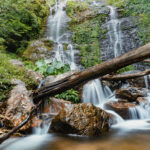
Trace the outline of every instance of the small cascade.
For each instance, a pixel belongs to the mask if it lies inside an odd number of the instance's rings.
[[[135,119],[133,120],[142,119],[148,119],[150,117],[150,113],[149,115],[148,110],[147,112],[145,108],[144,110],[144,108],[140,106],[135,106],[137,107],[133,107],[129,108],[129,115],[130,119]]]
[[[69,55],[69,56],[67,60],[68,60],[68,64],[70,65],[71,70],[76,70],[77,68],[77,64],[76,66],[74,55],[75,57],[73,46],[72,44],[69,44],[67,48]]]
[[[56,60],[66,64],[69,64],[71,69],[71,70],[75,70],[78,68],[75,62],[75,55],[73,46],[71,43],[71,34],[67,29],[68,23],[70,20],[70,18],[68,17],[64,8],[65,8],[66,4],[67,1],[59,1],[55,0],[55,6],[50,8],[50,15],[48,19],[47,26],[46,35],[45,33],[46,38],[51,40],[54,41],[55,45],[53,50],[54,54],[54,60]],[[67,50],[65,52],[64,49],[65,45],[69,45],[67,46]],[[55,12],[53,15],[53,11]]]
[[[47,134],[50,126],[51,125],[51,121],[52,119],[53,118],[49,117],[49,114],[45,113],[41,115],[44,117],[40,118],[43,120],[42,125],[43,126],[38,125],[40,126],[34,128],[33,131],[34,134],[43,135],[43,134]]]
[[[118,15],[115,7],[111,6],[108,6],[108,7],[110,10],[110,21],[109,21],[107,26],[108,30],[109,37],[110,39],[110,43],[112,47],[112,48],[114,51],[114,57],[120,56],[123,48],[122,47],[122,33],[120,25],[121,23],[119,19],[118,20]]]
[[[145,100],[144,102],[140,102],[140,104],[139,105],[135,107],[129,108],[129,114],[131,119],[149,119],[150,117],[150,96],[148,96]]]
[[[144,76],[145,86],[148,90],[149,88],[149,75],[145,75],[147,76]]]
[[[94,104],[95,105],[99,105],[103,104],[107,102],[108,96],[109,98],[112,94],[111,89],[110,91],[109,87],[105,86],[104,87],[99,79],[94,79],[96,80],[91,81],[84,85],[83,90],[82,99],[84,103],[86,103],[90,102]]]
[[[124,122],[124,119],[115,112],[111,110],[104,110],[113,116],[113,121],[114,125],[115,123],[119,123]]]
[[[57,46],[57,50],[55,54],[55,58],[56,60],[61,62],[64,63],[64,51],[63,46],[64,45],[60,44]]]

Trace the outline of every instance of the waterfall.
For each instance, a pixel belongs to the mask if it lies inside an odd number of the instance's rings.
[[[150,116],[150,115],[147,110],[140,106],[135,106],[137,107],[133,107],[129,108],[129,115],[130,119],[135,119],[133,120],[140,119],[148,119]]]
[[[78,68],[75,62],[75,54],[73,45],[71,43],[71,35],[67,30],[67,26],[70,19],[67,15],[65,10],[64,10],[67,1],[62,1],[58,2],[57,0],[55,2],[55,8],[54,7],[50,9],[51,12],[47,22],[46,38],[51,40],[54,41],[55,44],[54,49],[54,60],[60,61],[60,62],[69,64],[71,69],[71,70],[75,70]],[[64,51],[64,45],[68,45],[66,51]],[[55,10],[55,12],[53,15],[52,11],[54,8]]]
[[[145,86],[148,90],[149,88],[149,75],[145,75],[147,76],[144,76]]]
[[[113,95],[109,87],[107,86],[103,86],[100,80],[98,79],[94,79],[96,80],[90,81],[86,84],[84,85],[83,90],[82,99],[84,103],[86,103],[90,102],[94,104],[95,105],[101,105],[107,102],[107,101],[111,95]]]
[[[108,6],[108,7],[110,10],[110,21],[109,21],[107,26],[108,30],[108,32],[110,40],[110,44],[111,44],[114,51],[114,57],[120,56],[123,48],[122,47],[122,33],[120,25],[121,23],[119,19],[117,18],[118,16],[117,12],[115,7],[111,6]]]
[[[77,64],[76,66],[74,55],[75,55],[74,51],[73,46],[72,44],[69,44],[67,48],[67,49],[69,53],[69,57],[71,58],[68,59],[68,63],[70,66],[71,70],[76,70],[77,68]]]
[[[57,50],[55,54],[55,58],[56,60],[61,62],[64,63],[64,52],[63,45],[62,44],[58,44]]]

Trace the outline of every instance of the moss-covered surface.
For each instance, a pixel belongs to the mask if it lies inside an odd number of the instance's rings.
[[[90,7],[88,2],[68,2],[67,5],[66,11],[69,17],[71,17],[70,28],[73,32],[72,41],[77,44],[78,44],[78,48],[80,51],[81,60],[81,64],[86,68],[93,66],[97,64],[101,63],[100,56],[100,47],[99,43],[100,33],[102,33],[103,32],[101,28],[102,23],[105,21],[107,15],[103,14],[100,14],[95,11],[97,11],[96,8],[92,8]]]
[[[143,45],[149,42],[150,40],[150,1],[148,0],[109,0],[109,3],[118,7],[122,9],[122,14],[124,17],[133,16],[133,20],[138,27],[137,34],[140,38],[143,43]]]
[[[15,57],[13,56],[14,57],[9,57],[11,56],[5,53],[0,52],[0,101],[6,99],[8,97],[9,93],[12,88],[11,81],[13,78],[18,79],[19,79],[24,82],[25,82],[26,85],[28,89],[32,89],[36,87],[37,85],[37,83],[27,74],[25,69],[23,68],[18,68],[12,65],[9,61],[11,59]]]
[[[26,50],[24,51],[23,56],[24,57],[33,61],[37,61],[37,60],[46,58],[47,55],[50,55],[50,53],[52,50],[54,46],[54,45],[53,41],[46,39],[40,39],[38,40],[30,41]]]

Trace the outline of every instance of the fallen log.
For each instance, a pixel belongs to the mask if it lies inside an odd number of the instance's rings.
[[[132,74],[118,75],[106,75],[100,78],[103,80],[112,81],[122,81],[130,79],[132,79],[144,76],[150,74],[150,70],[145,70],[145,71]]]
[[[42,100],[40,100],[38,104],[34,107],[33,108],[30,113],[29,115],[22,123],[15,127],[3,136],[1,137],[0,138],[0,145],[2,143],[10,137],[22,127],[27,123],[28,123],[29,120],[31,120],[33,114],[39,107],[42,103]]]
[[[78,72],[72,75],[53,83],[47,85],[33,92],[34,102],[39,101],[37,100],[43,97],[52,96],[63,92],[78,85],[82,84],[88,81],[105,75],[118,70],[124,67],[135,63],[140,62],[150,57],[150,43],[146,45],[139,48],[135,50],[133,50],[118,57],[103,63],[92,67],[85,70],[81,72]]]
[[[103,63],[87,69],[81,72],[76,73],[72,75],[58,81],[47,85],[37,90],[33,91],[33,100],[36,102],[41,98],[48,96],[52,96],[58,94],[76,86],[88,81],[105,75],[115,71],[131,64],[142,61],[150,57],[150,43],[146,45],[135,50],[129,52],[123,55],[108,61]],[[9,132],[0,138],[0,144],[10,137],[11,136],[27,123],[32,117],[33,114],[38,108],[42,102],[42,100],[40,100],[36,106],[32,109],[28,117],[20,124],[14,128]]]

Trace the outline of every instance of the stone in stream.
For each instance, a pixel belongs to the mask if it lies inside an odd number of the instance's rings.
[[[51,97],[49,102],[48,103],[44,108],[42,112],[43,113],[47,113],[56,115],[55,114],[57,115],[61,109],[63,109],[66,105],[73,104],[69,101],[63,100],[64,99],[59,99],[52,97]]]
[[[65,134],[75,134],[89,136],[98,136],[108,131],[109,129],[109,114],[107,113],[103,110],[97,107],[90,103],[84,104],[86,103],[81,103],[79,104],[73,104],[65,106],[52,121],[51,124],[49,131],[49,132],[53,132]]]
[[[126,99],[130,102],[136,102],[137,98],[139,97],[143,97],[147,96],[147,94],[149,90],[148,90],[144,88],[130,87],[126,87],[128,88],[121,88],[117,90],[116,91],[116,97],[119,98]]]
[[[138,97],[136,101],[137,101],[138,104],[145,104],[149,103],[148,99],[146,98],[148,97]]]
[[[136,104],[125,102],[121,101],[123,102],[119,101],[117,102],[110,102],[106,103],[104,107],[105,107],[105,109],[109,110],[113,110],[114,111],[118,114],[124,119],[130,119],[129,112],[129,108],[137,106],[136,105]]]

